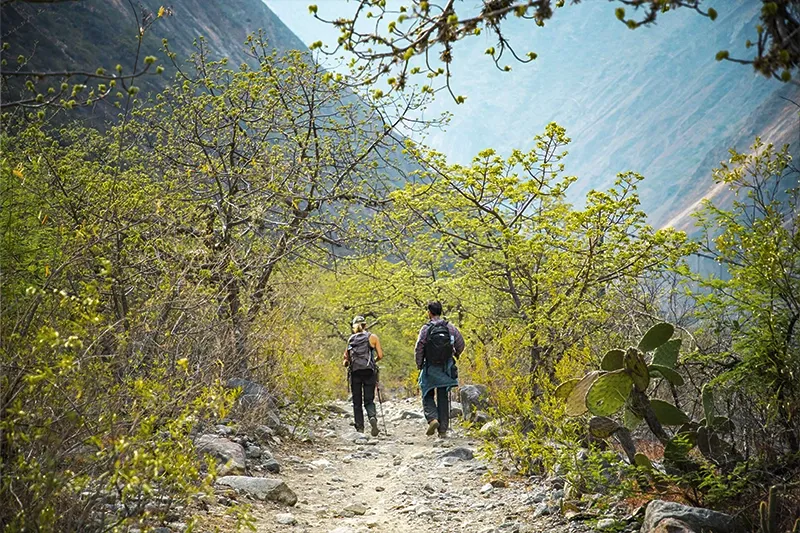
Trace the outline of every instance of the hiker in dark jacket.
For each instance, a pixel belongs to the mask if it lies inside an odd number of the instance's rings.
[[[364,432],[364,416],[362,405],[366,410],[371,429],[371,435],[376,437],[379,433],[376,408],[374,403],[375,391],[377,380],[377,362],[383,358],[383,353],[378,336],[366,330],[366,319],[362,316],[356,316],[352,322],[352,334],[345,349],[343,365],[348,367],[348,377],[352,394],[355,425],[356,432]]]
[[[431,301],[427,305],[428,322],[421,328],[415,348],[416,367],[421,371],[418,382],[422,393],[422,399],[425,417],[428,423],[426,434],[430,436],[437,432],[441,438],[445,437],[449,426],[450,409],[448,399],[448,393],[451,388],[458,386],[456,360],[465,349],[464,338],[455,326],[442,318],[442,304],[437,301]]]

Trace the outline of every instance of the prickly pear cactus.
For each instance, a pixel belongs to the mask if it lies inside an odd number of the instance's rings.
[[[622,369],[599,376],[590,387],[586,395],[586,406],[591,413],[595,415],[604,417],[618,412],[625,404],[630,392],[633,381],[631,377],[626,370]]]
[[[586,395],[591,385],[604,373],[600,371],[592,371],[584,376],[574,387],[566,399],[566,413],[570,416],[579,416],[587,412],[586,399]]]
[[[651,376],[660,375],[673,385],[680,386],[684,384],[684,380],[680,374],[671,368],[666,366],[660,365],[654,363],[648,366],[648,369]]]
[[[641,352],[635,348],[630,347],[627,351],[624,358],[624,365],[632,380],[638,390],[644,392],[649,385],[650,377],[648,369]]]
[[[612,349],[604,355],[601,364],[601,368],[606,371],[612,372],[623,368],[623,361],[625,353],[622,349]]]
[[[671,338],[674,332],[674,326],[668,323],[660,323],[655,325],[648,330],[640,341],[638,347],[643,352],[647,352],[652,351],[664,344]]]
[[[580,378],[576,378],[565,381],[558,386],[554,392],[554,396],[559,399],[566,400],[577,384],[581,381]]]
[[[653,356],[652,364],[667,367],[673,370],[677,362],[682,342],[682,339],[671,339],[657,347]]]
[[[656,399],[650,399],[650,405],[660,423],[667,426],[680,426],[690,422],[690,417],[670,403]]]
[[[609,438],[612,435],[622,427],[617,422],[610,418],[603,416],[593,416],[589,422],[589,433],[596,438],[603,439]]]

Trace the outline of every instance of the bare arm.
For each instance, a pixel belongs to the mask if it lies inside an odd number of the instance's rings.
[[[377,356],[376,358],[379,362],[383,357],[383,353],[379,338],[376,334],[371,334],[370,339],[370,344],[376,351]]]

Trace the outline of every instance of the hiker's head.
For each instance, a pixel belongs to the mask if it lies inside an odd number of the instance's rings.
[[[438,301],[429,301],[427,305],[427,309],[430,317],[436,317],[441,316],[443,311],[442,304]]]
[[[357,333],[365,331],[366,327],[366,319],[360,315],[353,318],[352,325],[352,329],[353,333]]]

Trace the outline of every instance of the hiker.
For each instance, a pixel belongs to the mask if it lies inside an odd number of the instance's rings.
[[[415,349],[416,367],[421,371],[418,380],[422,395],[423,409],[428,426],[426,434],[430,436],[438,431],[439,437],[445,438],[449,425],[450,412],[448,393],[451,388],[458,386],[456,359],[461,355],[465,347],[464,338],[455,326],[442,318],[442,304],[437,301],[432,301],[427,304],[428,323],[421,327]]]
[[[344,354],[343,366],[348,367],[348,378],[352,395],[355,425],[356,431],[363,433],[365,425],[362,404],[366,410],[371,429],[371,435],[376,437],[379,433],[376,408],[374,401],[377,378],[377,362],[383,358],[383,353],[378,336],[366,330],[366,319],[362,316],[356,316],[352,322],[352,334],[349,339]]]

